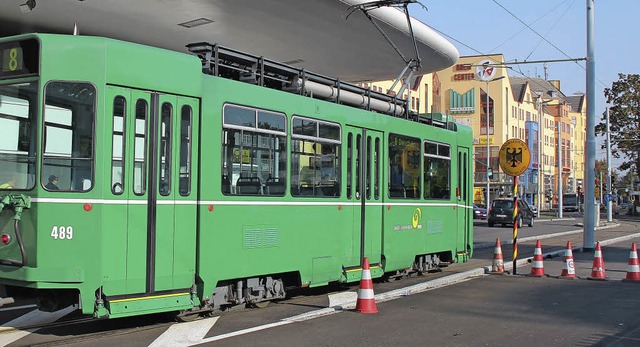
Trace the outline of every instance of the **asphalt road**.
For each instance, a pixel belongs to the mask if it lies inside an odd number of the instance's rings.
[[[640,222],[631,219],[595,232],[597,240],[602,240],[606,274],[610,281],[592,281],[585,279],[590,275],[594,252],[580,252],[582,232],[566,233],[559,237],[549,237],[548,232],[579,230],[576,220],[537,222],[533,228],[523,227],[520,251],[518,275],[485,275],[481,268],[490,266],[493,259],[493,248],[485,245],[495,243],[494,233],[512,234],[511,228],[475,228],[477,248],[471,261],[446,267],[443,272],[394,281],[374,284],[378,314],[365,315],[352,311],[349,301],[355,299],[357,286],[318,289],[305,292],[290,299],[274,303],[263,309],[246,309],[191,323],[175,324],[162,315],[49,326],[32,332],[21,330],[7,330],[0,332],[0,345],[21,346],[43,345],[86,346],[132,346],[243,345],[378,346],[395,344],[401,346],[435,345],[458,346],[497,345],[503,346],[576,345],[640,345],[640,322],[638,294],[640,283],[627,283],[620,281],[626,274],[631,241],[640,242]],[[573,241],[577,280],[556,279],[561,272],[563,264],[561,255],[544,260],[546,277],[540,278],[521,276],[531,271],[525,258],[533,256],[534,240],[541,237],[545,253],[564,253],[566,241]],[[33,314],[32,308],[8,311],[0,310],[0,320],[4,323]],[[506,266],[510,266],[509,237],[505,237],[503,248]],[[618,240],[611,245],[605,240]],[[385,295],[396,299],[386,301]],[[74,319],[73,314],[64,319]]]

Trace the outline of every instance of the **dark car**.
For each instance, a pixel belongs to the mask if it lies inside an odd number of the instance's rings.
[[[473,214],[473,219],[487,219],[487,210],[475,204],[473,206],[473,210],[474,216]]]
[[[489,227],[493,227],[496,224],[502,224],[502,226],[509,224],[513,224],[514,203],[513,198],[499,198],[492,201],[491,204],[488,215],[488,223]],[[518,222],[518,227],[522,227],[523,221],[526,221],[528,226],[533,227],[534,223],[535,214],[524,201],[518,199],[518,215],[516,219]]]

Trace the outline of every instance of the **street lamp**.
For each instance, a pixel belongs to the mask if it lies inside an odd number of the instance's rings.
[[[490,100],[489,93],[489,83],[505,78],[507,76],[501,76],[496,78],[490,79],[486,79],[486,87],[487,85],[486,92],[486,156],[487,154],[486,163],[487,176],[486,199],[486,206],[487,210],[489,209],[490,199],[490,185],[489,170],[491,170],[490,157],[491,157],[490,150],[490,139],[489,128],[490,130],[489,121],[490,117],[489,98]]]

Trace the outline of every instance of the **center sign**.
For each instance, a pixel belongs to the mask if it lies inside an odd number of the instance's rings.
[[[526,143],[519,139],[508,139],[501,147],[499,153],[499,163],[502,170],[509,176],[520,176],[526,171],[529,165],[531,157],[529,149]]]

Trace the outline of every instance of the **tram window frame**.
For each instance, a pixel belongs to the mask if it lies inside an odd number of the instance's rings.
[[[243,196],[249,195],[272,196],[284,196],[286,192],[287,172],[287,118],[284,113],[275,111],[228,103],[223,106],[223,124],[221,166],[221,190],[224,195]],[[249,144],[249,148],[244,147]]]
[[[291,195],[295,197],[310,197],[339,198],[341,194],[342,179],[341,162],[342,128],[340,124],[297,115],[293,115],[291,122]]]
[[[452,177],[451,172],[451,146],[447,144],[438,142],[425,140],[424,143],[424,198],[432,200],[451,200]]]
[[[353,134],[349,132],[347,136],[347,173],[346,190],[347,188],[347,199],[352,199],[352,178],[353,158],[352,154],[353,148]]]
[[[44,188],[51,191],[74,192],[88,192],[94,187],[95,179],[95,150],[94,146],[95,132],[96,99],[97,89],[94,84],[84,81],[50,81],[44,86],[43,125],[43,133],[41,183]],[[49,184],[49,180],[52,176],[58,178],[57,190]]]
[[[28,81],[0,85],[0,132],[2,136],[0,140],[0,190],[30,190],[34,188],[36,183],[36,157],[38,141],[35,134],[38,127],[36,123],[37,115],[38,93],[39,82],[35,81]]]
[[[136,100],[135,108],[134,131],[134,156],[133,179],[132,185],[133,193],[137,196],[142,196],[146,193],[147,179],[147,167],[148,163],[147,152],[147,147],[148,133],[147,128],[149,120],[149,103],[145,98],[140,98]]]
[[[191,192],[191,173],[192,151],[193,108],[189,105],[183,105],[181,109],[180,122],[180,151],[179,156],[180,160],[179,167],[179,194],[182,196],[188,196]]]
[[[173,136],[173,105],[168,102],[163,102],[161,108],[160,124],[159,145],[160,152],[158,159],[158,172],[159,176],[158,185],[158,191],[161,196],[168,196],[171,194],[172,176],[172,168]]]
[[[113,107],[112,138],[112,149],[111,172],[111,192],[115,195],[120,195],[124,193],[125,181],[125,170],[126,130],[127,108],[127,101],[125,97],[121,95],[117,95],[113,101]],[[119,141],[119,146],[117,145]]]
[[[388,197],[395,199],[421,199],[422,179],[421,140],[418,138],[392,133],[390,133],[388,144]]]

